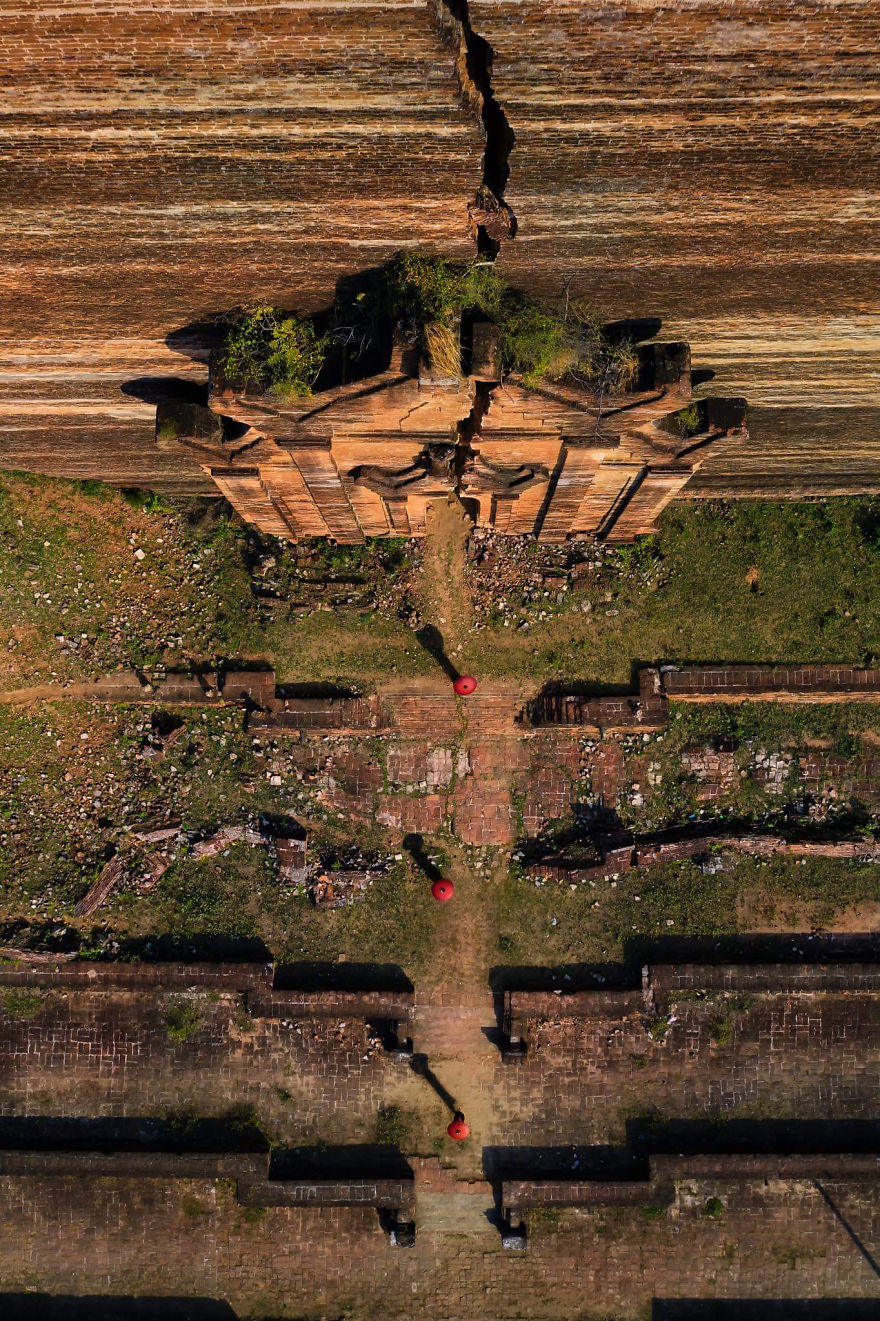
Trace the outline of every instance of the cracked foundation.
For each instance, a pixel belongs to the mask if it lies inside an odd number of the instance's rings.
[[[455,66],[464,104],[480,119],[485,139],[481,183],[468,207],[469,218],[479,257],[494,262],[504,240],[515,238],[518,220],[504,197],[510,173],[510,156],[517,138],[495,93],[492,80],[494,53],[489,43],[472,28],[467,0],[431,0],[438,28],[445,42],[455,53]]]

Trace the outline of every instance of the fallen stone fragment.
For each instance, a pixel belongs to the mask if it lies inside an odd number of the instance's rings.
[[[93,913],[105,901],[123,875],[123,860],[121,855],[117,853],[105,866],[98,878],[83,897],[76,905],[74,911],[75,916],[87,916]]]

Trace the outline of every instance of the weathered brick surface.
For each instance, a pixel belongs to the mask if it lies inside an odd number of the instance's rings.
[[[519,1064],[498,1064],[506,1078],[494,1090],[495,1125],[491,1140],[505,1147],[623,1144],[627,1119],[653,1111],[673,1119],[702,1121],[720,1117],[755,1122],[759,1133],[762,1121],[810,1121],[875,1120],[874,1094],[880,1075],[880,1008],[876,994],[756,994],[750,1009],[731,1013],[722,998],[677,1002],[666,1039],[660,1042],[650,1039],[642,1012],[634,1010],[622,1019],[618,1008],[606,1016],[532,1021],[527,1055]],[[715,1023],[730,1013],[731,1037],[725,1045],[718,1041]],[[839,1145],[832,1121],[825,1140]]]
[[[388,4],[365,0],[272,4],[264,0],[234,11],[212,3],[197,9],[166,0],[151,8],[102,0],[47,9],[29,1],[5,10],[1,48],[6,148],[0,168],[0,190],[7,202],[0,257],[6,371],[0,392],[0,464],[132,484],[213,489],[195,461],[154,446],[154,399],[148,378],[173,376],[204,380],[206,340],[196,332],[175,350],[165,346],[166,335],[215,312],[264,299],[309,310],[331,298],[336,280],[414,243],[466,257],[472,253],[465,208],[479,177],[482,146],[476,118],[461,106],[453,63],[422,0]]]
[[[554,0],[551,23],[540,0],[471,0],[470,19],[495,50],[494,86],[516,134],[507,197],[519,219],[518,237],[501,248],[503,268],[528,288],[558,295],[566,278],[615,317],[660,317],[665,334],[691,341],[695,363],[717,373],[707,390],[748,396],[750,440],[709,456],[688,489],[699,493],[780,494],[875,490],[878,452],[878,318],[871,211],[862,204],[864,181],[877,178],[878,7],[860,0],[637,1],[624,7],[606,0]]]
[[[761,1154],[689,1154],[684,1156],[652,1155],[647,1159],[648,1173],[645,1179],[611,1181],[567,1179],[510,1180],[502,1184],[502,1206],[510,1215],[521,1214],[533,1208],[617,1206],[663,1205],[674,1193],[673,1180],[712,1179],[726,1189],[731,1181],[786,1180],[832,1181],[847,1183],[852,1180],[874,1183],[880,1171],[880,1157],[872,1155],[838,1154],[817,1154],[794,1156],[777,1156]]]
[[[2,1286],[64,1292],[167,1293],[225,1297],[243,1314],[268,1305],[297,1311],[322,1306],[331,1315],[344,1305],[356,1317],[466,1318],[479,1297],[480,1315],[498,1320],[524,1314],[544,1319],[582,1316],[585,1273],[595,1305],[635,1321],[653,1296],[783,1297],[806,1292],[872,1296],[875,1277],[809,1183],[819,1167],[815,1161],[711,1156],[688,1156],[677,1162],[658,1155],[651,1161],[658,1178],[676,1181],[666,1214],[645,1219],[646,1189],[609,1219],[599,1208],[567,1211],[553,1223],[533,1222],[527,1254],[503,1253],[498,1235],[417,1230],[415,1249],[399,1252],[381,1233],[375,1211],[326,1204],[354,1194],[351,1184],[322,1192],[270,1190],[282,1201],[248,1219],[233,1188],[213,1178],[109,1178],[25,1172],[0,1176],[0,1279]],[[496,1146],[621,1142],[626,1113],[656,1105],[666,1114],[872,1119],[880,1073],[880,1008],[875,995],[759,994],[751,1009],[737,1015],[731,1039],[720,1045],[710,1030],[719,1002],[682,1001],[665,1043],[650,1039],[637,1014],[539,1026],[540,1045],[517,1067],[496,1061],[483,1077],[491,1119],[485,1140]],[[74,992],[32,1021],[3,1023],[3,1046],[17,1048],[16,1072],[4,1078],[5,1113],[139,1114],[194,1098],[193,1079],[202,1067],[211,1080],[211,1103],[250,1099],[271,1106],[252,1084],[279,1076],[305,1114],[286,1130],[326,1136],[363,1141],[365,1115],[394,1093],[380,1086],[356,1042],[313,1049],[258,1033],[232,1048],[221,1027],[224,1004],[216,1005],[211,1060],[203,1042],[174,1047],[157,1032],[155,995],[126,1011],[92,992]],[[826,1188],[868,1245],[880,1236],[880,1204],[861,1157],[853,1164],[836,1157],[820,1166]],[[488,1185],[454,1179],[434,1162],[414,1162],[417,1227],[420,1195],[493,1204]],[[710,1196],[722,1199],[723,1215],[714,1221],[702,1210]],[[284,1135],[281,1106],[269,1113]],[[66,1076],[73,1082],[66,1095],[55,1088]],[[102,1090],[87,1090],[97,1073]],[[229,1057],[244,1049],[240,1067]]]
[[[170,1039],[165,1021],[170,1007],[180,1001],[180,993],[124,993],[71,990],[46,993],[38,1016],[24,1020],[4,1019],[0,1066],[5,1114],[93,1114],[133,1116],[191,1108],[201,1115],[216,1114],[234,1105],[252,1105],[287,1134],[311,1140],[359,1134],[362,1141],[372,1140],[376,1110],[404,1082],[400,1069],[369,1036],[364,1022],[336,1019],[317,1023],[309,1007],[297,1017],[297,996],[292,994],[286,1004],[265,1005],[251,1023],[241,1024],[239,998],[196,998],[202,1023],[191,1039],[179,1043]]]
[[[668,696],[675,699],[705,697],[712,700],[728,695],[758,697],[764,694],[807,694],[812,698],[828,693],[836,696],[880,693],[880,669],[847,665],[778,666],[769,665],[729,665],[725,666],[690,666],[675,670],[664,670],[661,679],[663,689]]]

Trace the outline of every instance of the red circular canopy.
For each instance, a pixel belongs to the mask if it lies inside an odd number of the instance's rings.
[[[433,882],[431,889],[432,894],[435,899],[441,902],[445,902],[451,899],[454,893],[454,885],[449,879],[441,878]]]
[[[466,696],[471,694],[477,689],[477,681],[475,677],[468,675],[462,675],[455,679],[453,685],[454,691],[457,695]]]
[[[455,1140],[465,1140],[469,1135],[469,1127],[463,1118],[455,1117],[447,1128],[447,1133],[449,1137]]]

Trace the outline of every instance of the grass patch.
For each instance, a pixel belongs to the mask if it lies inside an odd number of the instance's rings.
[[[850,758],[861,750],[861,742],[855,737],[857,733],[880,728],[880,706],[866,703],[830,703],[826,704],[757,702],[727,705],[723,703],[699,705],[672,702],[670,706],[672,725],[667,736],[677,748],[690,744],[724,744],[735,748],[749,741],[768,748],[801,747],[809,740],[830,740],[833,751]]]
[[[643,544],[646,549],[610,556],[605,567],[583,576],[568,595],[565,610],[523,631],[490,626],[468,642],[465,661],[478,674],[530,678],[541,683],[554,680],[629,684],[633,661],[847,662],[861,664],[880,655],[880,500],[845,498],[812,502],[673,503],[662,515],[659,534]],[[749,584],[751,570],[757,570],[757,591]],[[588,602],[593,608],[585,615],[580,607]]]
[[[33,1018],[39,1013],[42,1006],[42,996],[39,991],[22,988],[11,988],[0,993],[0,1006],[6,1016],[13,1019],[26,1020]]]
[[[123,827],[172,817],[187,831],[210,832],[218,826],[253,822],[261,812],[306,821],[313,855],[336,854],[355,844],[367,853],[395,853],[394,842],[382,828],[336,819],[316,800],[314,788],[295,777],[296,744],[257,739],[242,727],[240,711],[219,709],[185,712],[183,732],[160,758],[143,758],[153,738],[150,714],[141,708],[95,708],[71,702],[26,710],[0,706],[0,732],[6,756],[0,767],[0,908],[11,938],[19,925],[50,930],[60,922],[70,939],[106,956],[153,938],[181,952],[226,939],[260,939],[279,958],[329,960],[345,957],[422,967],[433,946],[432,899],[406,858],[375,879],[362,899],[347,908],[317,909],[299,887],[278,884],[269,850],[258,844],[236,843],[214,858],[194,859],[182,841],[174,860],[155,888],[145,893],[128,881],[143,875],[144,852],[132,844]],[[102,908],[100,925],[73,916],[74,905],[103,868],[107,847],[122,841],[127,875]],[[283,785],[270,784],[269,771],[281,758]]]
[[[0,686],[9,688],[67,679],[91,678],[123,666],[207,662],[220,655],[250,655],[256,650],[259,615],[251,589],[246,557],[247,537],[242,527],[221,516],[221,504],[161,498],[150,492],[130,493],[130,500],[108,487],[4,473],[0,477],[0,545],[5,571],[0,580],[0,628],[5,642],[0,654]],[[99,533],[95,519],[95,500],[100,502]]]
[[[378,1110],[376,1122],[376,1143],[392,1145],[402,1150],[406,1150],[409,1141],[411,1129],[411,1120],[397,1105],[384,1105]]]
[[[179,1001],[170,1006],[165,1016],[165,1026],[167,1034],[170,1040],[176,1043],[182,1043],[192,1039],[199,1032],[203,1021],[200,1009],[189,1001]]]
[[[500,952],[500,963],[562,963],[649,956],[650,949],[660,939],[721,937],[763,929],[819,930],[832,927],[838,917],[861,903],[880,903],[880,867],[855,865],[835,859],[812,859],[805,865],[784,857],[765,860],[743,858],[732,871],[705,876],[692,862],[668,863],[622,875],[616,883],[604,880],[572,892],[564,885],[537,888],[525,880],[511,875],[500,888],[497,923],[511,938],[513,946]],[[723,1036],[733,1028],[718,1027]],[[746,1009],[734,1007],[737,1016]]]
[[[87,495],[82,485],[7,473],[0,478],[0,543],[7,569],[0,584],[0,623],[9,641],[0,654],[0,685],[11,687],[57,679],[89,677],[126,665],[205,663],[222,656],[259,656],[272,661],[284,681],[381,683],[386,677],[432,674],[437,668],[396,613],[409,593],[410,552],[399,538],[343,548],[319,541],[298,547],[280,547],[221,517],[204,515],[193,502],[138,497],[135,509],[108,487]],[[674,504],[664,512],[659,535],[609,553],[603,565],[580,576],[560,604],[548,598],[548,619],[532,618],[528,631],[493,624],[469,636],[457,664],[484,677],[629,684],[633,661],[866,661],[880,654],[880,500],[867,498],[795,503],[762,502]],[[309,579],[355,578],[378,584],[388,608],[333,602],[333,609],[295,610]],[[276,601],[268,618],[253,590],[252,565],[269,554],[276,562],[269,575]],[[770,710],[768,703],[759,720],[810,722],[814,732],[834,718],[816,708]],[[94,536],[95,499],[101,501],[101,537]],[[715,721],[746,719],[740,707]],[[858,721],[874,720],[867,707]]]

